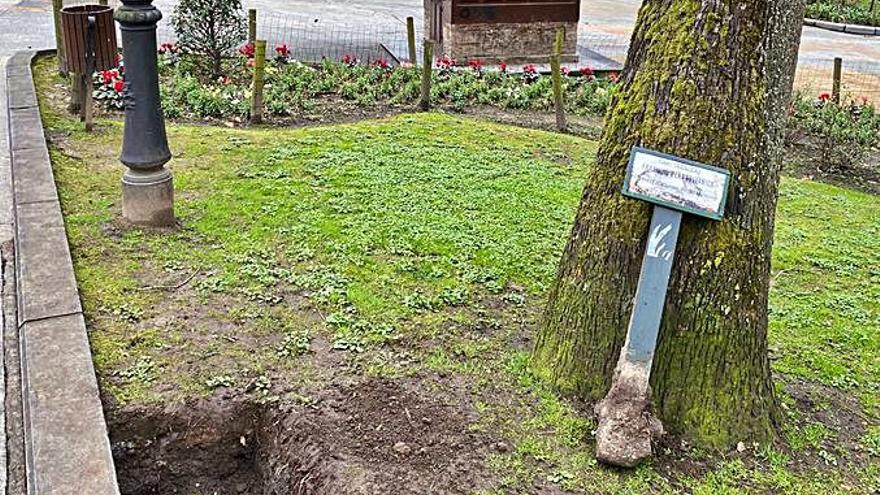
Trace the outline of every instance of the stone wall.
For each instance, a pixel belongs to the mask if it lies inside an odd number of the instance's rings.
[[[446,56],[462,63],[472,59],[478,59],[485,64],[494,64],[502,61],[511,64],[548,64],[557,30],[561,28],[565,33],[563,48],[563,62],[577,62],[577,22],[547,22],[480,24],[452,24],[451,0],[425,0],[425,33],[432,33],[433,17],[438,10],[435,5],[440,4],[442,9],[442,34],[441,45],[434,51],[437,57]]]

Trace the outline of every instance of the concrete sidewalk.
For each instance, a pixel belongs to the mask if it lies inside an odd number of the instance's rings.
[[[12,274],[7,272],[7,268],[12,268],[11,248],[13,241],[13,219],[10,152],[9,153],[6,95],[6,62],[8,57],[0,56],[0,87],[0,358],[4,357],[6,339],[2,336],[6,327],[7,320],[11,320],[10,310],[5,303],[6,299],[5,292],[7,277]],[[0,405],[2,409],[0,416],[0,495],[6,495],[7,479],[6,399],[6,379],[5,366],[0,366]]]

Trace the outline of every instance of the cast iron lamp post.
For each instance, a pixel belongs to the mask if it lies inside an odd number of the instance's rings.
[[[163,166],[171,159],[159,94],[156,28],[163,14],[151,4],[153,0],[122,0],[123,5],[116,10],[115,17],[121,28],[123,51],[125,59],[125,87],[123,96],[125,104],[125,119],[123,143],[120,161],[128,168],[122,177],[123,201],[123,216],[132,223],[151,226],[169,226],[175,224],[173,204],[173,188],[172,173]]]

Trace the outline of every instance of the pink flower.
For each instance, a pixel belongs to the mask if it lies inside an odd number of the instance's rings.
[[[250,43],[246,43],[246,44],[239,48],[239,53],[247,58],[252,59],[255,55],[255,48],[254,44]]]
[[[561,73],[564,75],[568,75],[570,73],[570,69],[567,67],[562,67],[561,69]]]
[[[115,82],[113,87],[115,92],[120,93],[122,93],[124,89],[124,81],[120,79]]]

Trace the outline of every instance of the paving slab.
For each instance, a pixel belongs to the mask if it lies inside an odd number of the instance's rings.
[[[33,107],[37,107],[37,102],[35,93],[32,88],[33,86],[32,77],[29,71],[20,75],[10,75],[7,82],[8,98],[8,105],[9,109],[21,109]]]
[[[27,432],[29,493],[52,495],[118,495],[115,479],[115,472],[107,433],[83,317],[78,314],[33,322],[25,323],[21,330],[22,346],[22,361],[26,364],[23,376]]]
[[[24,75],[28,76],[31,74],[31,70],[29,62],[31,56],[29,52],[16,52],[9,57],[9,62],[7,65],[5,74],[8,76],[15,76]]]
[[[15,191],[14,195],[16,204],[21,205],[29,203],[57,201],[58,197],[48,150],[44,147],[23,149],[12,151],[12,172],[15,178]]]
[[[34,107],[29,108],[9,109],[9,121],[11,140],[11,148],[13,151],[17,150],[38,148],[46,146],[43,130],[38,108]]]
[[[16,205],[17,223],[17,248],[19,300],[18,310],[20,322],[24,322],[80,312],[82,311],[60,208],[57,201],[44,202]]]

